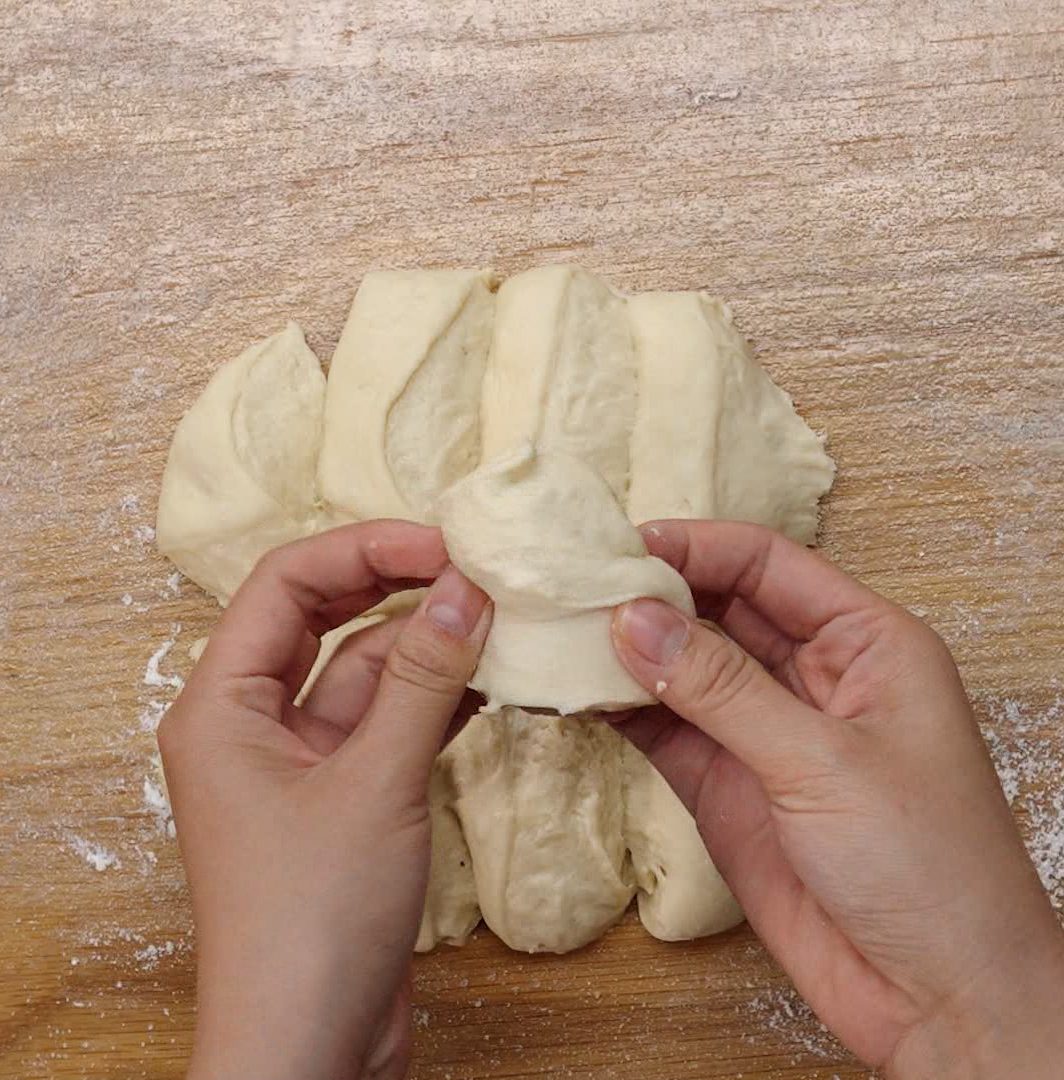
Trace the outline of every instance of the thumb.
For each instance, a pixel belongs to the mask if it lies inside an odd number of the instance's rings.
[[[612,625],[614,646],[623,664],[637,681],[675,713],[707,734],[751,768],[770,791],[799,772],[804,772],[825,742],[826,719],[777,683],[758,662],[728,638],[658,600],[640,599],[618,607]]]
[[[395,641],[386,658],[376,694],[357,731],[357,738],[349,739],[340,752],[345,758],[358,759],[364,768],[368,757],[385,790],[420,793],[427,789],[431,767],[478,662],[491,621],[491,607],[486,595],[451,566],[439,577]]]

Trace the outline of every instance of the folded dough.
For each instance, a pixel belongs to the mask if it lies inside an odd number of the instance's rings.
[[[666,563],[647,554],[643,540],[594,469],[566,453],[537,452],[528,444],[478,469],[446,490],[439,502],[444,539],[453,563],[491,596],[496,610],[478,669],[470,685],[487,696],[489,710],[510,704],[554,709],[565,714],[591,709],[618,709],[655,700],[627,673],[614,652],[609,631],[614,606],[637,597],[657,597],[693,614],[692,594],[680,575]]]
[[[490,356],[484,379],[482,407],[483,461],[488,461],[524,442],[578,457],[595,468],[622,502],[628,485],[629,459],[628,445],[636,410],[636,368],[624,300],[599,278],[576,267],[557,265],[528,270],[509,279],[499,288]]]
[[[316,501],[315,468],[322,436],[325,378],[298,325],[289,321],[284,330],[254,345],[218,370],[176,429],[163,479],[158,510],[156,537],[158,549],[190,578],[225,605],[261,555],[272,548],[327,527]]]
[[[487,925],[513,950],[564,953],[594,940],[623,914],[634,892],[625,870],[625,848],[622,832],[622,739],[611,727],[585,718],[530,714],[514,707],[474,717],[451,746],[458,797],[456,806],[471,854],[480,906]]]
[[[743,912],[713,864],[692,817],[670,787],[642,753],[627,743],[624,750],[625,802],[624,833],[638,890],[638,909],[641,922],[650,934],[664,941],[686,940],[717,933],[736,925],[743,920]]]
[[[471,855],[455,809],[457,794],[452,753],[449,747],[443,751],[434,765],[429,788],[429,805],[431,828],[431,861],[425,903],[415,948],[418,952],[427,952],[438,944],[463,945],[481,918]]]
[[[773,382],[754,359],[724,303],[700,292],[640,293],[627,301],[640,372],[638,402],[631,442],[631,479],[626,510],[635,522],[667,517],[712,518],[752,521],[772,527],[807,545],[816,539],[818,499],[831,487],[835,467],[816,436],[795,411],[790,397]]]
[[[442,489],[474,467],[479,457],[479,410],[482,380],[491,335],[495,279],[489,271],[382,271],[366,275],[355,297],[331,363],[325,409],[325,433],[317,476],[326,501],[361,520],[390,517],[431,522],[433,500]]]

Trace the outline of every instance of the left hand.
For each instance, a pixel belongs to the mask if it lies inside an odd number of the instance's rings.
[[[160,725],[159,740],[190,890],[197,933],[199,1016],[190,1077],[322,1080],[403,1076],[410,1056],[409,982],[411,959],[427,883],[431,845],[427,793],[430,772],[478,659],[491,618],[487,598],[449,565],[439,530],[398,522],[377,522],[343,527],[279,549],[261,560],[224,614],[186,687]],[[344,643],[301,708],[292,704],[317,655],[321,634],[371,607],[389,592],[437,579],[414,615],[361,632]]]

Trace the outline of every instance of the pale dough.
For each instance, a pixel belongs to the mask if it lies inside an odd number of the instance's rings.
[[[638,597],[657,597],[693,615],[694,605],[687,583],[670,565],[648,554],[641,535],[628,519],[599,473],[576,457],[524,445],[474,471],[445,491],[439,502],[444,539],[453,563],[493,598],[494,619],[471,686],[488,697],[488,711],[509,705],[555,709],[564,715],[591,709],[609,710],[648,704],[654,700],[622,667],[611,642],[610,626],[615,606]]]
[[[606,725],[585,717],[534,716],[514,707],[474,717],[456,740],[451,752],[459,796],[456,805],[472,858],[481,910],[488,926],[511,948],[531,952],[566,952],[596,939],[625,912],[634,890],[625,866],[621,752],[622,738]]]
[[[319,510],[314,476],[322,436],[325,378],[298,325],[291,321],[282,331],[249,348],[220,368],[178,425],[170,450],[158,506],[156,539],[159,549],[187,576],[225,604],[262,554],[273,548],[321,529],[328,521]]]
[[[429,796],[434,852],[417,949],[465,941],[481,917],[516,949],[566,951],[594,939],[619,917],[637,890],[640,919],[654,936],[673,941],[720,931],[740,920],[741,912],[709,858],[690,814],[646,759],[592,714],[541,715],[512,706],[521,704],[565,712],[651,700],[617,662],[608,641],[611,606],[632,596],[653,595],[692,611],[687,586],[662,562],[649,558],[631,523],[658,517],[727,517],[769,524],[808,544],[815,538],[818,499],[830,486],[835,468],[818,439],[755,361],[722,302],[698,293],[651,293],[625,298],[595,276],[575,267],[551,266],[520,273],[499,286],[491,271],[403,271],[366,275],[331,363],[328,383],[294,322],[221,368],[177,427],[163,483],[158,519],[158,545],[187,575],[225,603],[265,550],[340,522],[388,515],[444,524],[452,557],[496,599],[495,625],[475,680],[501,710],[476,717],[436,761]],[[300,701],[345,637],[415,605],[419,592],[396,596],[328,635]]]
[[[693,819],[669,785],[638,750],[626,743],[623,750],[625,773],[625,808],[624,833],[638,889],[638,912],[643,925],[653,936],[666,941],[686,940],[717,933],[737,925],[744,918],[741,909],[711,861]]]
[[[624,300],[599,278],[576,267],[558,265],[531,269],[509,279],[499,288],[493,336],[482,398],[483,460],[487,462],[525,442],[581,458],[596,469],[622,502],[628,486],[629,441],[636,410],[636,367]]]
[[[773,383],[753,358],[726,305],[701,293],[643,293],[628,300],[639,368],[639,397],[631,443],[631,477],[627,510],[637,523],[663,517],[716,518],[750,521],[774,527],[804,544],[811,544],[816,536],[818,500],[831,486],[835,468],[818,438],[798,416],[788,395]]]
[[[472,469],[480,458],[479,410],[482,380],[492,329],[494,276],[486,271],[386,271],[367,274],[358,290],[330,366],[325,412],[325,436],[318,468],[321,491],[328,502],[358,519],[399,518],[432,521],[434,498],[445,486]]]

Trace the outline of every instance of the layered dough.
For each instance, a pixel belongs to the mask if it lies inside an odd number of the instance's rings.
[[[639,398],[631,440],[631,477],[627,509],[635,522],[671,517],[743,520],[770,526],[807,545],[815,542],[819,500],[831,486],[835,470],[819,439],[796,413],[790,397],[765,374],[734,325],[730,309],[721,301],[700,293],[663,292],[638,294],[627,302],[639,370]]]
[[[186,575],[225,605],[264,552],[319,530],[329,523],[317,500],[315,472],[321,444],[326,382],[318,362],[298,325],[290,321],[283,330],[252,346],[219,369],[176,428],[163,478],[157,516],[156,539],[159,549]]]
[[[447,753],[459,793],[455,805],[472,859],[481,911],[488,926],[513,950],[564,953],[596,939],[625,912],[634,891],[626,865],[622,752],[623,739],[610,728],[592,718],[536,715],[510,707],[473,718]]]
[[[694,615],[694,604],[687,584],[671,566],[647,554],[645,544],[598,472],[581,460],[564,453],[534,449],[530,443],[485,464],[449,488],[440,499],[441,520],[447,549],[454,564],[494,599],[493,622],[471,686],[485,695],[489,712],[510,705],[553,709],[564,715],[587,710],[612,710],[652,703],[653,699],[628,673],[615,654],[609,631],[614,607],[637,597],[656,597]]]
[[[623,504],[629,479],[629,442],[637,406],[637,372],[624,299],[599,278],[576,267],[559,265],[534,268],[510,278],[499,288],[495,323],[482,397],[483,461],[488,462],[524,442],[579,458],[595,469]]]
[[[433,519],[433,502],[441,490],[474,467],[480,458],[479,412],[481,389],[493,322],[495,280],[488,271],[387,271],[368,274],[358,290],[331,363],[325,409],[325,435],[317,471],[325,500],[358,519],[401,518],[425,522]]]
[[[224,604],[265,550],[344,520],[396,517],[443,524],[452,558],[496,600],[495,624],[474,683],[493,700],[495,710],[474,718],[438,759],[429,792],[433,845],[431,875],[417,948],[465,941],[481,917],[513,949],[563,952],[591,941],[619,918],[635,893],[646,930],[667,941],[725,930],[742,914],[706,852],[691,816],[648,761],[588,710],[649,700],[615,659],[607,636],[612,605],[637,595],[654,595],[692,611],[686,586],[664,563],[648,558],[633,523],[660,517],[722,517],[766,523],[807,544],[815,538],[818,500],[831,484],[834,468],[819,440],[755,361],[722,302],[700,293],[649,293],[627,298],[579,267],[549,266],[515,275],[500,286],[490,271],[404,271],[367,274],[355,298],[326,381],[299,328],[292,323],[222,367],[177,427],[163,483],[158,516],[159,549]],[[350,635],[411,607],[418,597],[403,595],[326,635],[311,681]]]

